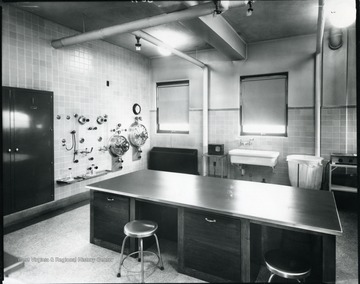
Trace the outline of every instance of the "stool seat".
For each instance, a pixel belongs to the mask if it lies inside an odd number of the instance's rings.
[[[291,279],[303,279],[310,275],[311,269],[310,265],[300,256],[279,249],[275,249],[265,253],[264,258],[266,265],[269,271],[281,277]]]
[[[152,221],[146,220],[133,220],[135,221],[128,222],[124,227],[124,234],[130,237],[139,238],[145,238],[153,235],[156,231],[158,227],[157,223]]]

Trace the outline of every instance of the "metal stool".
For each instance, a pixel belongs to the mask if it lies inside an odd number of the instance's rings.
[[[268,280],[268,283],[270,283],[275,275],[277,275],[283,278],[290,279],[296,279],[300,284],[302,279],[305,283],[305,278],[309,276],[311,271],[310,265],[301,257],[293,254],[290,252],[288,253],[284,251],[279,249],[275,249],[265,253],[264,258],[267,268],[271,273],[271,275]]]
[[[144,220],[135,220],[127,223],[124,227],[124,234],[126,235],[122,243],[119,270],[117,277],[121,277],[121,268],[125,259],[130,256],[137,253],[138,255],[138,260],[141,261],[141,282],[144,283],[144,269],[143,252],[144,254],[143,247],[143,238],[153,236],[155,237],[158,253],[159,254],[153,253],[158,257],[159,261],[156,265],[160,263],[159,270],[164,270],[163,264],[160,252],[159,244],[157,236],[155,233],[158,227],[157,223],[152,221]],[[139,239],[139,250],[132,253],[123,258],[124,249],[126,240],[130,237],[137,238]]]

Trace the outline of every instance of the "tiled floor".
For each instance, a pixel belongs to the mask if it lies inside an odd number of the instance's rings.
[[[4,250],[25,260],[25,267],[11,274],[12,277],[28,283],[125,283],[140,281],[139,275],[131,272],[125,272],[121,278],[116,277],[119,259],[119,253],[89,243],[89,204],[8,234],[4,236]],[[336,250],[337,260],[336,283],[358,283],[357,269],[358,265],[357,248],[357,212],[354,203],[354,197],[343,195],[337,198],[340,217],[344,232],[343,236],[337,238],[337,246]],[[202,281],[176,272],[177,261],[176,244],[165,240],[159,240],[164,261],[165,270],[151,269],[147,272],[146,282],[180,283],[191,282],[204,282]],[[261,268],[256,282],[265,282],[269,275],[265,268]],[[136,270],[136,266],[132,266],[131,270]],[[132,265],[138,265],[135,260]]]
[[[119,261],[119,253],[91,244],[89,235],[90,213],[89,204],[71,211],[11,233],[4,236],[4,250],[25,260],[25,268],[11,274],[11,277],[30,283],[131,283],[140,281],[139,274],[124,272],[121,278],[116,277]],[[160,240],[165,270],[151,269],[147,272],[146,282],[180,283],[191,282],[204,282],[191,277],[177,273],[176,269],[176,245],[166,241]],[[131,266],[133,272],[138,268]],[[133,265],[137,265],[138,261],[134,260]]]

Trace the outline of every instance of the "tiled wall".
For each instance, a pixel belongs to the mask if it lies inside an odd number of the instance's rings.
[[[236,167],[230,166],[225,169],[225,172],[229,171],[231,178],[256,181],[263,181],[264,178],[266,182],[288,185],[289,182],[286,156],[290,154],[305,154],[314,155],[314,108],[289,108],[288,137],[239,136],[240,131],[239,118],[239,109],[209,109],[209,144],[224,144],[225,152],[235,148],[242,148],[268,150],[276,151],[280,152],[279,162],[274,170],[268,167],[262,167],[245,165],[245,174],[241,176],[241,171]],[[202,111],[190,111],[190,132],[188,135],[184,134],[156,134],[156,127],[151,127],[151,146],[195,148],[198,149],[199,157],[199,171],[202,172]],[[240,140],[247,140],[251,138],[255,138],[251,146],[240,146]],[[156,125],[156,112],[151,112],[151,126]],[[220,175],[221,170],[219,162],[216,164],[215,175]],[[213,163],[210,163],[208,170],[212,176],[214,173]]]
[[[245,169],[243,176],[240,169],[234,166],[228,166],[224,169],[226,174],[230,174],[230,178],[261,182],[264,178],[266,182],[285,185],[290,185],[288,173],[288,165],[286,159],[288,155],[296,154],[315,155],[315,120],[313,107],[297,107],[288,109],[288,137],[252,136],[239,136],[240,131],[239,120],[239,109],[209,109],[209,144],[224,144],[225,152],[235,148],[260,149],[280,152],[279,162],[275,168],[246,165],[242,167]],[[348,152],[356,152],[356,108],[352,107],[344,108],[323,108],[321,112],[321,123],[322,127],[321,136],[321,156],[328,160],[332,152],[344,152],[345,146],[347,146]],[[198,149],[199,157],[199,172],[202,173],[202,110],[194,110],[190,112],[190,125],[191,129],[189,134],[156,134],[156,127],[151,127],[151,147],[157,146],[164,147],[194,148]],[[221,164],[217,162],[215,172],[212,161],[208,170],[210,174],[221,175]],[[255,138],[251,146],[240,146],[240,139],[245,141],[251,138]],[[156,125],[156,111],[151,111],[151,126]]]
[[[63,178],[70,166],[74,176],[84,174],[87,167],[96,164],[100,170],[111,169],[111,156],[98,150],[100,146],[106,145],[111,134],[110,129],[115,128],[118,123],[122,123],[122,128],[127,129],[134,120],[132,109],[133,103],[140,103],[142,110],[143,123],[149,130],[149,104],[148,91],[150,87],[150,61],[142,56],[103,41],[97,41],[59,49],[52,48],[50,44],[51,40],[75,34],[75,31],[2,3],[2,84],[6,86],[52,91],[54,95],[54,117],[55,179]],[[142,159],[133,161],[132,148],[124,155],[123,169],[105,176],[65,186],[55,185],[55,200],[86,191],[85,185],[102,179],[111,177],[147,167],[147,155],[150,145],[149,139],[143,147]],[[62,145],[61,140],[65,138],[67,142],[67,148],[71,146],[71,130],[76,130],[76,139],[84,138],[85,142],[81,145],[78,140],[79,150],[93,147],[93,153],[86,156],[78,155],[79,163],[73,163],[73,151],[66,151]],[[80,126],[73,114],[83,115],[90,118],[90,122]],[[108,114],[108,121],[102,125],[96,124],[96,117]],[[89,126],[97,126],[98,130],[88,130]],[[127,138],[127,131],[121,133]],[[104,139],[100,142],[97,140],[100,136]],[[94,157],[94,161],[90,161],[89,157]],[[56,119],[58,114],[62,119]],[[109,80],[109,86],[105,85]],[[70,115],[70,119],[65,118]]]
[[[357,144],[356,117],[356,109],[353,105],[348,107],[325,107],[322,109],[321,118],[322,123],[321,134],[321,156],[329,160],[331,153],[357,153],[356,142]]]

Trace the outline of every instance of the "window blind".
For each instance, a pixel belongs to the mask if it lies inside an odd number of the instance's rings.
[[[268,76],[263,76],[244,78],[241,79],[241,95],[240,99],[241,107],[241,128],[243,134],[249,133],[258,134],[286,134],[287,102],[287,75],[270,75]]]
[[[167,85],[165,84],[158,84],[157,89],[157,115],[158,131],[174,132],[181,131],[189,131],[189,83],[177,83],[175,82]]]

